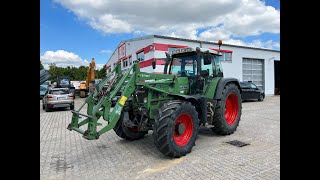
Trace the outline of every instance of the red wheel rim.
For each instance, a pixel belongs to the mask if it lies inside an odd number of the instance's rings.
[[[228,124],[230,125],[234,124],[238,115],[239,107],[238,103],[238,99],[236,95],[234,93],[230,93],[226,101],[225,108],[225,118]]]
[[[136,127],[128,127],[126,128],[132,132],[138,132],[138,128]]]
[[[193,132],[193,122],[191,116],[187,113],[182,113],[184,114],[180,114],[177,118],[174,127],[173,136],[175,143],[179,146],[183,146],[187,145],[192,136]],[[183,128],[184,126],[184,131],[179,133],[179,132],[178,128],[182,126]]]

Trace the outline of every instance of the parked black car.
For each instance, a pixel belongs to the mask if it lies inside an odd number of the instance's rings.
[[[253,83],[249,81],[247,82],[240,82],[240,86],[242,90],[241,95],[242,100],[254,100],[263,101],[264,97],[265,99],[265,95],[264,91],[259,88]]]

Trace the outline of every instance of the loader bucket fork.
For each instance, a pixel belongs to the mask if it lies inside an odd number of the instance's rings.
[[[117,63],[116,67],[114,68],[112,72],[107,75],[97,86],[95,90],[85,101],[79,109],[75,111],[71,111],[73,114],[71,123],[68,125],[67,129],[71,131],[74,130],[82,134],[84,138],[89,140],[98,139],[101,134],[105,133],[110,130],[113,129],[120,117],[121,112],[124,105],[128,97],[133,93],[135,89],[135,85],[136,75],[140,73],[139,63],[135,63],[123,74],[121,67],[121,63]],[[121,89],[122,91],[121,98],[119,98],[116,104],[111,112],[111,101]],[[103,120],[107,121],[107,125],[101,129],[102,130],[97,131],[97,126],[102,124],[98,122],[101,116],[103,117]],[[104,85],[111,80],[110,84],[106,90],[103,89]],[[85,105],[87,105],[87,110],[86,115],[82,110]],[[80,129],[80,127],[86,125],[87,123],[87,130]],[[134,73],[130,74],[131,70]],[[122,90],[123,86],[125,88]],[[113,72],[114,76],[112,77]]]

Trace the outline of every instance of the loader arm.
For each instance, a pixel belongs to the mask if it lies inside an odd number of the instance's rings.
[[[124,105],[127,99],[127,98],[131,96],[135,89],[135,79],[136,81],[135,71],[131,76],[130,73],[134,66],[139,66],[139,64],[133,64],[124,75],[122,75],[121,66],[119,62],[116,67],[105,79],[103,79],[95,90],[93,94],[88,97],[85,102],[77,111],[72,111],[73,115],[72,120],[67,129],[76,131],[84,135],[82,136],[89,140],[98,139],[100,135],[114,128],[115,125],[119,119]],[[124,88],[120,98],[111,112],[111,101],[115,96],[121,89],[123,86]],[[111,84],[109,85],[108,89],[104,92],[101,98],[101,91],[103,91],[103,87],[109,79],[110,80],[112,72],[116,72]],[[109,123],[99,131],[97,131],[97,126],[102,124],[98,122],[101,116]],[[80,113],[80,111],[84,106],[87,103],[87,114]],[[88,124],[86,131],[79,128],[84,125]],[[79,122],[82,117],[85,117],[85,119]]]

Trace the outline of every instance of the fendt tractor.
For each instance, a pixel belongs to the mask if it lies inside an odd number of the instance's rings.
[[[106,76],[95,89],[94,93],[87,97],[84,104],[76,111],[72,111],[73,115],[72,120],[67,129],[76,131],[82,134],[85,139],[92,140],[97,139],[103,134],[113,129],[118,136],[127,140],[136,140],[145,136],[149,130],[153,130],[153,136],[156,147],[165,155],[171,157],[180,157],[189,153],[195,144],[200,126],[205,126],[212,129],[216,133],[222,135],[229,135],[236,131],[240,121],[242,106],[240,92],[241,91],[238,80],[234,78],[224,78],[221,64],[219,56],[221,56],[220,49],[222,43],[219,39],[219,50],[204,49],[197,47],[196,49],[189,47],[187,48],[177,49],[170,54],[166,53],[166,57],[163,74],[157,74],[140,72],[139,62],[134,62],[127,71],[122,72],[120,63],[118,63],[111,73]],[[111,101],[119,91],[121,95],[113,109],[111,107]],[[80,111],[87,103],[87,112]],[[102,87],[109,81],[111,82],[107,89]],[[154,70],[157,62],[155,60],[151,63]],[[87,124],[86,130],[79,128]],[[106,125],[101,126],[104,119]]]

